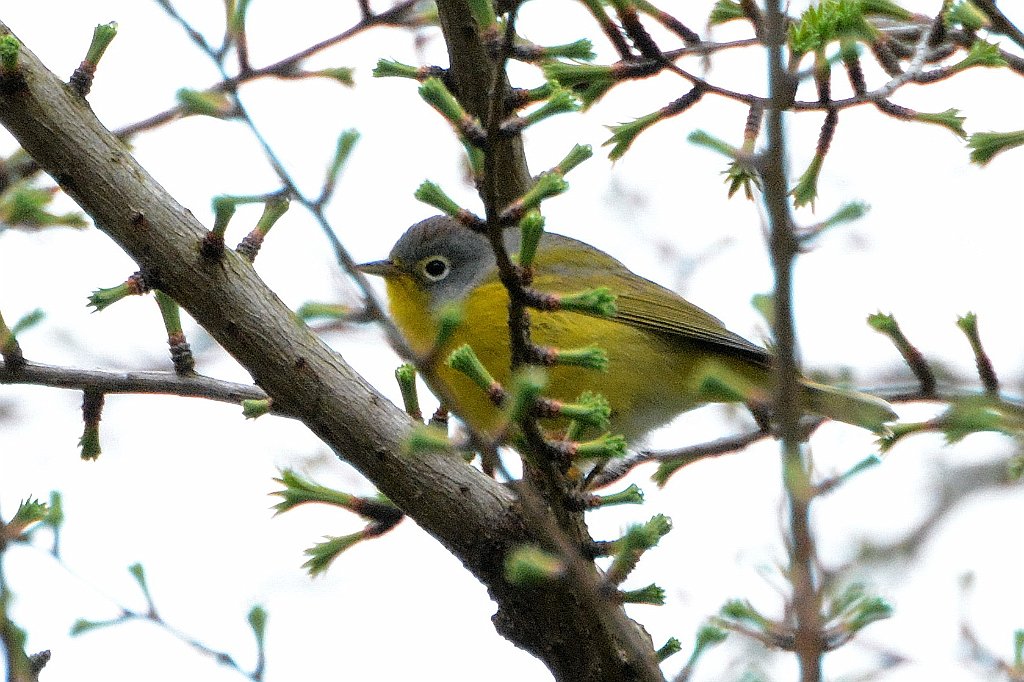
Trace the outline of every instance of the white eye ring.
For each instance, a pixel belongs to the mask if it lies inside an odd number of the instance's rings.
[[[438,255],[427,258],[422,262],[421,269],[425,278],[430,281],[434,282],[439,281],[447,277],[451,269],[450,262],[444,256]]]

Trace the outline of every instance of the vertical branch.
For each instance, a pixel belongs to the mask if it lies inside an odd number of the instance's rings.
[[[491,59],[477,34],[477,27],[466,0],[438,0],[439,19],[448,49],[450,67],[448,72],[451,81],[449,85],[459,101],[468,112],[482,121],[487,121],[490,109],[489,94],[497,67]],[[497,205],[503,206],[525,193],[531,183],[520,136],[516,135],[500,140],[493,149]],[[508,91],[507,79],[501,74],[501,92]]]
[[[762,161],[765,200],[770,230],[770,252],[774,277],[774,335],[776,343],[775,376],[775,413],[781,441],[784,483],[786,488],[789,523],[789,580],[792,587],[791,608],[796,621],[794,648],[799,660],[802,682],[821,681],[821,661],[824,650],[820,629],[819,605],[814,573],[815,543],[810,524],[810,505],[812,497],[808,466],[801,450],[798,352],[793,315],[793,266],[799,247],[788,202],[786,156],[782,112],[791,106],[795,85],[783,62],[785,19],[779,0],[767,0],[765,16],[765,42],[768,54],[770,103],[767,113],[767,146]]]
[[[619,603],[608,596],[601,576],[580,550],[590,538],[580,512],[571,510],[564,499],[569,486],[551,458],[541,457],[542,470],[537,470],[524,460],[524,484],[518,490],[518,503],[533,537],[542,539],[566,560],[567,579],[540,593],[537,587],[524,590],[506,581],[491,587],[500,608],[494,619],[497,631],[543,660],[557,679],[630,680],[656,682],[664,680],[648,636],[626,614]],[[480,36],[467,0],[437,0],[439,18],[450,58],[449,86],[462,106],[485,125],[484,175],[478,190],[485,205],[488,237],[494,249],[501,280],[509,293],[509,326],[513,368],[529,363],[531,344],[521,276],[505,249],[500,212],[529,189],[532,184],[520,135],[501,135],[499,123],[507,113],[509,85],[504,67],[514,43],[517,3],[509,3],[500,54],[490,55]],[[550,628],[538,627],[549,609],[563,619],[569,610],[578,611],[585,634],[564,646],[553,646]],[[538,423],[532,417],[522,424],[527,440],[539,453],[548,449]],[[527,603],[530,611],[523,618],[509,605]]]

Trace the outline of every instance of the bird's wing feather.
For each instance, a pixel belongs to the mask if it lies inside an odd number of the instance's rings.
[[[537,256],[535,286],[544,291],[547,278],[561,282],[577,280],[581,283],[580,290],[595,281],[605,282],[616,296],[617,312],[614,319],[628,325],[669,337],[705,344],[714,349],[764,365],[769,364],[770,356],[766,350],[726,329],[720,320],[677,294],[632,272],[616,259],[593,247],[581,247],[581,243],[563,236],[547,233]],[[563,248],[572,249],[571,266],[567,267],[558,252]]]

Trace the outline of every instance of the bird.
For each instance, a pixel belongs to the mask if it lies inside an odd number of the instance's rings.
[[[614,257],[582,241],[545,231],[540,239],[533,265],[532,288],[559,296],[605,286],[614,296],[614,314],[557,310],[532,312],[530,330],[534,344],[561,349],[598,345],[608,357],[606,370],[555,364],[549,368],[544,396],[570,403],[587,390],[604,396],[610,409],[607,429],[635,444],[682,413],[709,402],[737,400],[759,405],[761,416],[770,403],[774,384],[773,359],[769,351],[726,329],[721,321],[676,293],[633,272]],[[507,415],[477,383],[444,362],[452,350],[467,343],[496,381],[507,387],[511,378],[508,315],[509,293],[500,280],[495,254],[488,237],[443,214],[415,223],[397,240],[386,259],[358,265],[359,271],[384,278],[390,316],[412,350],[422,358],[432,358],[434,377],[453,404],[444,405],[471,428],[485,434],[497,433],[507,422]],[[800,379],[799,400],[804,411],[881,433],[897,416],[885,400],[866,394]],[[441,347],[437,347],[440,313],[454,304],[461,310],[461,321]],[[505,244],[510,254],[519,251],[520,230],[505,231]],[[545,427],[565,426],[548,420]]]

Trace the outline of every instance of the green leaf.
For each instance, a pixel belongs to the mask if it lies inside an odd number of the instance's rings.
[[[506,580],[515,585],[533,585],[547,583],[560,577],[564,573],[565,565],[561,559],[535,545],[520,545],[512,550],[505,558],[504,567]]]
[[[746,18],[743,10],[739,3],[733,0],[718,0],[712,9],[708,18],[708,26],[716,26],[731,21]]]
[[[747,200],[754,200],[754,188],[760,190],[762,186],[760,176],[754,168],[747,163],[739,160],[734,160],[722,174],[726,176],[724,181],[728,186],[727,198],[731,198],[741,187]]]
[[[793,197],[794,206],[797,208],[810,204],[813,210],[815,200],[817,197],[817,183],[821,168],[824,160],[822,156],[816,154],[805,171],[790,192]]]
[[[267,612],[263,606],[259,605],[254,605],[249,612],[247,618],[249,624],[253,632],[259,649],[263,649],[265,641],[265,634],[267,618]]]
[[[968,147],[972,150],[970,156],[971,162],[981,165],[987,164],[996,156],[1005,151],[1024,145],[1024,130],[1005,132],[1004,133],[992,132],[975,133],[968,139]]]
[[[603,146],[614,145],[609,154],[609,158],[614,161],[622,157],[633,143],[639,134],[662,119],[662,113],[658,111],[638,118],[633,121],[613,126],[607,126],[612,133],[611,137],[603,143]]]
[[[960,110],[953,107],[942,112],[934,113],[925,113],[919,112],[915,114],[914,118],[919,121],[936,124],[945,127],[957,136],[964,139],[968,138],[963,126],[966,117],[960,115]]]
[[[328,536],[324,542],[318,543],[304,552],[309,558],[303,565],[311,577],[317,577],[327,570],[331,564],[344,552],[360,542],[365,537],[362,532],[335,537]]]

